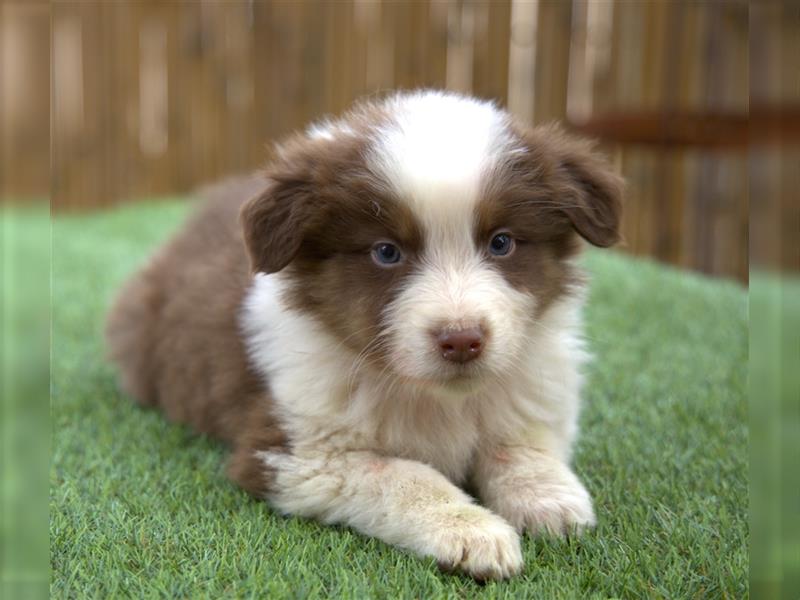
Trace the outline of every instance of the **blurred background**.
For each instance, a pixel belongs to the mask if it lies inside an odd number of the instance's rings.
[[[423,86],[460,90],[495,100],[530,123],[559,119],[599,139],[629,183],[622,250],[708,273],[746,281],[748,261],[748,132],[776,128],[767,110],[763,126],[748,128],[748,112],[798,101],[797,87],[784,83],[796,76],[789,62],[774,61],[780,51],[800,52],[796,9],[787,3],[764,3],[754,12],[748,2],[531,0],[303,1],[145,2],[20,2],[5,6],[2,23],[2,125],[15,151],[3,153],[0,174],[6,195],[51,195],[54,212],[103,208],[120,203],[183,193],[215,178],[259,167],[265,159],[267,144],[323,115],[340,113],[358,97],[385,90]]]

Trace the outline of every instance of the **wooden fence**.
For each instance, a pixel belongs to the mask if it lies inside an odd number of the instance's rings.
[[[494,99],[531,123],[562,119],[577,125],[600,115],[648,111],[653,114],[683,110],[746,115],[748,108],[748,2],[529,0],[307,1],[55,2],[44,9],[50,17],[41,24],[41,5],[23,3],[2,5],[2,120],[15,151],[3,151],[0,168],[5,195],[45,193],[49,170],[53,208],[58,211],[103,207],[127,200],[187,192],[200,183],[261,165],[267,143],[323,115],[339,113],[358,97],[382,90],[423,86],[455,89]],[[624,222],[625,250],[711,273],[746,278],[748,189],[746,153],[739,151],[608,143],[604,146],[629,182]],[[51,122],[41,116],[52,86]],[[41,139],[50,139],[51,154],[41,154]],[[47,40],[52,47],[52,78],[48,67]]]

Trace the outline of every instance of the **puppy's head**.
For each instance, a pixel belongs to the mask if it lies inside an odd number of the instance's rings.
[[[526,129],[490,104],[453,94],[427,92],[394,96],[380,103],[361,105],[338,121],[316,126],[282,146],[268,170],[268,188],[242,208],[244,235],[254,272],[278,273],[290,282],[287,303],[322,323],[338,339],[358,355],[359,367],[452,391],[469,390],[495,377],[510,373],[521,363],[531,327],[553,303],[570,293],[576,279],[570,259],[580,247],[580,237],[597,246],[611,246],[618,238],[621,182],[586,143],[570,138],[555,127]]]

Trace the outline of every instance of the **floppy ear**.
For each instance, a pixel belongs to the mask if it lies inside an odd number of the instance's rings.
[[[273,273],[279,271],[289,264],[299,250],[313,214],[313,199],[307,182],[299,180],[281,180],[270,177],[267,187],[261,193],[244,204],[240,213],[244,241],[250,258],[252,272]]]
[[[561,206],[560,210],[568,217],[573,227],[582,237],[595,246],[610,247],[620,239],[621,200],[623,187],[623,181],[601,155],[595,151],[591,142],[570,136],[558,127],[550,125],[534,129],[527,135],[529,143],[539,156],[548,155],[554,159],[555,172],[554,197],[550,200]]]
[[[622,180],[612,169],[610,165],[596,153],[588,143],[566,138],[560,157],[560,169],[566,172],[571,182],[572,193],[570,200],[574,202],[566,205],[564,210],[579,234],[595,246],[608,247],[616,243],[621,235],[619,231],[621,212]]]

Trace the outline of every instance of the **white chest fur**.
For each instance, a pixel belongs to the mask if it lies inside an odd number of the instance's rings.
[[[401,382],[391,387],[395,389],[388,394],[380,392],[380,385],[366,377],[359,390],[351,399],[351,413],[353,428],[372,443],[376,450],[391,455],[415,460],[431,465],[454,482],[462,483],[468,473],[469,466],[480,437],[480,414],[476,397],[441,397],[411,384]]]
[[[575,428],[580,380],[578,368],[584,353],[574,327],[562,327],[566,323],[577,325],[575,306],[555,310],[541,334],[532,337],[525,359],[527,367],[475,394],[443,396],[407,381],[379,379],[367,370],[354,371],[358,359],[309,316],[288,308],[281,299],[285,284],[280,275],[258,275],[244,303],[241,324],[252,361],[270,385],[275,404],[273,409],[297,451],[364,450],[415,460],[431,465],[456,483],[465,482],[474,453],[480,444],[491,444],[493,439],[518,439],[567,457]]]

